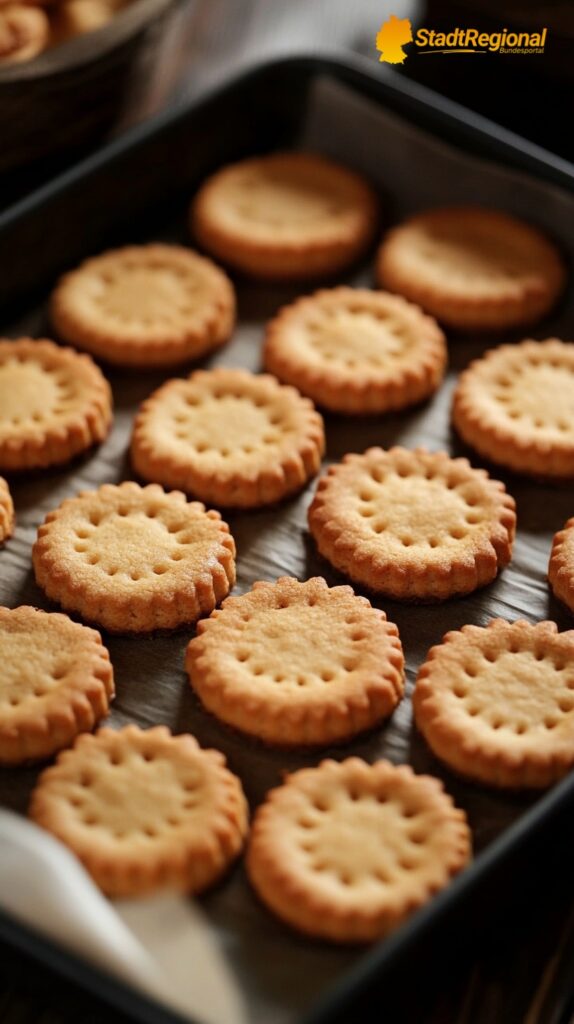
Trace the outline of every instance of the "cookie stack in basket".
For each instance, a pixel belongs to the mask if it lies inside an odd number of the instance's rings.
[[[369,598],[432,603],[460,597],[491,583],[512,559],[516,520],[515,499],[487,470],[446,452],[396,446],[349,453],[320,476],[308,512],[309,530],[320,556],[348,582],[330,587],[324,578],[253,580],[245,593],[227,597],[235,583],[235,542],[218,509],[252,510],[275,505],[300,492],[320,471],[330,434],[317,407],[332,416],[383,416],[430,400],[441,386],[447,363],[447,332],[499,332],[532,327],[552,309],[565,288],[565,268],[557,246],[536,228],[499,211],[468,207],[421,211],[385,234],[376,255],[376,290],[336,284],[301,296],[275,314],[264,331],[261,374],[220,366],[167,380],[142,403],[133,423],[130,454],[135,481],[113,482],[69,497],[45,516],[32,551],[35,578],[47,597],[87,626],[60,612],[0,608],[0,762],[15,765],[59,755],[40,776],[31,800],[30,816],[72,848],[106,894],[129,897],[167,885],[198,893],[219,879],[245,846],[248,876],[260,899],[290,926],[326,940],[362,942],[381,938],[446,884],[470,859],[471,837],[467,819],[438,780],[382,759],[371,764],[356,756],[321,760],[316,750],[382,727],[404,696],[404,658],[398,629]],[[111,389],[94,360],[133,370],[165,369],[215,353],[232,337],[237,313],[234,285],[214,260],[261,282],[314,282],[339,276],[370,250],[379,229],[379,202],[371,186],[355,173],[314,154],[285,153],[244,161],[216,172],[200,189],[190,208],[192,235],[208,257],[178,244],[134,245],[92,257],[58,281],[51,299],[51,321],[58,341],[21,339],[0,343],[0,470],[10,473],[65,464],[104,440],[112,423]],[[555,623],[495,620],[450,631],[420,666],[412,700],[416,724],[435,756],[454,772],[487,787],[545,788],[574,765],[574,631],[559,633]],[[457,381],[452,407],[452,426],[478,459],[550,482],[574,478],[574,345],[554,338],[499,345],[471,364]],[[164,726],[91,730],[107,713],[115,689],[111,661],[97,629],[139,635],[197,624],[184,661],[191,685],[205,708],[249,743],[308,749],[308,766],[289,775],[256,809],[250,831],[243,787],[220,754]],[[574,518],[555,536],[548,577],[555,595],[574,611]],[[14,510],[7,483],[0,479],[0,541],[14,532]]]

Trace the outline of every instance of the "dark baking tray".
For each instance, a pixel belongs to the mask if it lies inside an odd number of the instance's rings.
[[[369,951],[328,948],[293,935],[263,910],[248,890],[242,867],[202,901],[249,993],[249,1020],[271,1022],[304,1019],[310,1024],[345,1020],[350,1004],[365,1022],[383,992],[388,1009],[390,994],[414,971],[441,961],[443,973],[452,956],[489,916],[534,882],[545,850],[567,849],[574,836],[574,776],[543,796],[498,794],[466,784],[442,770],[412,729],[408,699],[403,702],[388,727],[347,746],[309,754],[267,751],[225,729],[203,711],[188,688],[181,666],[189,632],[139,640],[105,637],[115,666],[118,694],[111,722],[169,723],[176,731],[192,730],[204,745],[220,747],[243,780],[253,806],[287,769],[317,762],[323,756],[386,756],[440,776],[458,803],[469,811],[478,857],[456,881],[389,939]],[[187,201],[200,180],[218,164],[295,142],[306,112],[310,91],[320,75],[339,81],[404,120],[469,153],[529,172],[540,181],[572,190],[574,168],[447,100],[360,60],[300,57],[264,64],[202,100],[133,131],[0,217],[0,298],[3,304],[2,331],[8,336],[48,333],[45,299],[57,274],[88,254],[115,244],[155,239],[188,241],[185,219]],[[547,488],[499,473],[518,500],[521,530],[513,564],[494,585],[466,599],[433,608],[408,608],[389,601],[379,602],[399,626],[407,657],[409,691],[425,651],[448,630],[467,622],[484,623],[490,616],[554,618],[562,629],[572,624],[567,613],[548,596],[544,580],[550,537],[573,511],[573,491]],[[101,450],[67,468],[11,479],[19,518],[17,534],[0,556],[0,601],[12,606],[25,602],[49,608],[30,571],[30,545],[46,512],[76,490],[131,476],[126,449],[134,407],[170,373],[125,373],[110,371],[116,406],[115,430]],[[305,513],[314,482],[304,494],[275,509],[226,516],[238,545],[238,590],[246,590],[255,579],[290,574],[303,578],[320,573],[333,583],[341,580],[317,555],[305,531]],[[327,419],[329,459],[338,460],[345,451],[400,442],[408,430],[407,444],[423,443],[461,453],[446,425],[452,375],[488,344],[455,338],[451,346],[451,378],[435,402],[425,409],[375,420]],[[167,1010],[1,914],[0,939],[144,1021],[175,1019]],[[263,322],[302,289],[266,287],[238,282],[241,329],[215,362],[259,368]],[[0,772],[0,803],[24,812],[37,771]],[[564,306],[534,334],[540,338],[566,329]],[[370,264],[348,280],[372,284]]]

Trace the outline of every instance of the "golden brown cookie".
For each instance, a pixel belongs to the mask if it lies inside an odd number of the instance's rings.
[[[254,507],[273,503],[300,490],[309,478],[318,472],[324,447],[323,421],[310,402],[291,387],[282,386],[270,375],[256,375],[240,369],[217,368],[211,371],[197,371],[188,378],[168,381],[144,402],[135,420],[131,448],[133,468],[144,479],[183,489],[209,503],[225,507]]]
[[[518,472],[557,481],[574,477],[574,345],[551,339],[541,342],[528,340],[519,344],[503,345],[488,352],[480,359],[474,361],[460,376],[453,400],[453,424],[463,440],[485,458]]]
[[[15,470],[46,467],[67,462],[106,438],[112,421],[111,392],[108,383],[90,357],[59,346],[48,340],[21,339],[15,340],[0,340],[0,469]]]
[[[426,211],[415,215],[389,232],[382,242],[377,259],[377,280],[381,287],[398,292],[419,305],[447,326],[463,330],[499,330],[535,323],[547,314],[564,288],[566,276],[563,263],[556,247],[536,228],[501,211],[477,207],[450,207]]]
[[[168,493],[156,485],[141,487],[132,481],[117,485],[106,484],[94,491],[85,491],[65,501],[46,516],[33,549],[33,563],[37,582],[52,600],[113,632],[140,633],[192,624],[202,615],[209,614],[220,600],[227,595],[235,580],[235,544],[227,526],[216,511],[207,511],[200,503],[187,501],[181,492]]]
[[[300,932],[337,942],[368,942],[383,937],[446,885],[470,858],[470,834],[464,813],[456,808],[439,781],[428,776],[416,776],[408,766],[397,767],[383,760],[371,765],[355,757],[339,763],[328,759],[315,768],[306,768],[289,775],[284,785],[271,791],[255,815],[247,856],[248,875],[259,896],[276,915]]]
[[[202,750],[192,735],[173,736],[167,728],[159,726],[145,731],[132,724],[120,730],[102,729],[95,735],[79,736],[73,749],[59,755],[56,765],[44,771],[32,795],[29,817],[67,845],[83,864],[99,887],[111,897],[142,896],[164,887],[196,893],[218,881],[241,851],[247,828],[247,806],[239,779],[226,768],[224,755],[214,750]]]
[[[209,260],[193,251],[179,246],[154,243],[113,250],[89,259],[61,279],[52,296],[51,307],[52,321],[59,335],[67,341],[113,364],[146,368],[172,365],[198,358],[220,347],[230,338],[235,320],[235,300],[233,287],[224,272]]]
[[[566,523],[563,529],[554,535],[549,566],[548,577],[551,588],[555,596],[565,604],[574,613],[574,518],[570,518]]]
[[[245,160],[224,168],[213,175],[204,183],[191,205],[191,230],[203,248],[225,263],[252,276],[267,279],[305,279],[334,274],[354,262],[367,248],[375,232],[378,219],[378,203],[374,192],[364,179],[348,169],[315,154],[295,152],[284,152]]]
[[[129,0],[64,0],[57,4],[52,21],[51,44],[56,44],[73,37],[99,29],[110,22],[118,11],[129,4]]]
[[[15,520],[14,508],[12,498],[6,481],[0,476],[0,545],[11,536],[13,532]]]
[[[187,647],[186,666],[192,685],[206,707],[222,721],[264,741],[282,746],[318,745],[345,740],[380,723],[391,714],[402,696],[404,661],[397,628],[366,599],[355,595],[349,586],[330,588],[321,577],[302,582],[285,576],[274,583],[257,582],[247,594],[226,599],[221,609],[198,625],[197,635]]]
[[[309,526],[321,554],[338,570],[371,589],[397,599],[430,602],[466,594],[492,581],[511,557],[516,521],[514,500],[506,492],[503,484],[490,478],[484,470],[473,469],[466,459],[451,459],[446,453],[396,447],[389,450],[374,447],[361,454],[346,455],[342,463],[330,467],[326,476],[321,478],[309,512]]]
[[[19,3],[0,4],[0,66],[27,61],[35,57],[46,48],[49,37],[49,22],[45,12],[38,7]]]
[[[378,414],[412,405],[429,397],[438,388],[445,371],[447,356],[445,337],[435,321],[401,297],[382,292],[344,287],[338,287],[299,299],[285,308],[268,324],[264,350],[265,367],[282,381],[295,386],[303,393],[328,410],[346,414]]]
[[[98,721],[108,713],[109,702],[114,696],[113,668],[99,632],[73,622],[64,614],[44,612],[26,605],[12,610],[0,606],[0,660],[2,667],[0,678],[0,764],[16,764],[42,759],[71,744],[78,733],[91,730]]]
[[[441,644],[432,648],[418,675],[413,701],[416,723],[436,756],[457,772],[476,781],[499,787],[546,787],[565,775],[574,764],[574,631],[559,633],[554,622],[541,622],[534,625],[522,620],[511,623],[496,618],[486,628],[470,625],[446,634]]]

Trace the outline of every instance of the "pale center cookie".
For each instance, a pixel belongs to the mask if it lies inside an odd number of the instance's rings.
[[[246,168],[241,174],[239,169],[222,193],[221,200],[227,203],[229,216],[236,215],[239,219],[291,233],[293,226],[303,228],[310,226],[314,227],[354,207],[344,190],[331,180],[325,188],[325,181],[317,181],[317,176],[299,169],[296,174],[288,169],[261,164],[256,168]]]
[[[378,368],[408,360],[416,339],[400,320],[366,311],[352,313],[343,310],[324,312],[322,316],[309,321],[305,326],[300,343],[315,352],[321,361],[333,362],[351,369],[363,366]]]
[[[174,401],[170,413],[170,419],[176,439],[192,449],[198,455],[227,457],[263,455],[265,459],[273,456],[273,451],[289,440],[289,436],[296,427],[290,409],[265,400],[264,396],[222,394],[214,396],[207,393],[194,395],[191,390],[182,385],[178,401]]]
[[[572,442],[574,433],[574,345],[569,366],[565,358],[561,366],[560,352],[555,354],[553,362],[551,353],[545,354],[545,343],[530,342],[516,347],[514,352],[507,345],[499,359],[491,358],[484,363],[484,373],[480,369],[481,363],[475,364],[477,368],[475,385],[478,403],[488,403],[492,415],[513,422],[517,431],[534,428],[547,434],[559,435],[560,439]],[[569,346],[562,346],[566,351]]]
[[[192,316],[196,310],[194,299],[200,288],[201,282],[197,274],[175,267],[163,266],[147,268],[119,262],[116,273],[112,271],[94,275],[90,283],[86,285],[86,293],[105,316],[122,322],[145,324],[149,326],[167,324],[183,316]]]

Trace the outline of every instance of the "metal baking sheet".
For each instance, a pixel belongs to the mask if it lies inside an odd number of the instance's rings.
[[[272,751],[226,728],[202,709],[183,672],[183,654],[192,630],[139,639],[104,636],[114,664],[117,693],[110,720],[117,727],[133,721],[145,727],[165,722],[176,732],[191,731],[203,745],[220,748],[243,783],[253,808],[286,771],[317,763],[323,757],[363,756],[370,761],[384,757],[439,776],[471,821],[476,855],[504,832],[541,796],[496,793],[467,784],[442,769],[413,729],[409,696],[417,670],[428,649],[448,631],[469,623],[483,625],[493,616],[534,621],[550,617],[563,629],[572,626],[572,618],[549,595],[545,573],[552,535],[574,511],[573,489],[547,487],[496,471],[518,502],[518,534],[513,561],[493,585],[466,598],[434,607],[410,606],[372,598],[399,627],[407,662],[407,695],[387,725],[356,742],[311,753]],[[337,81],[335,64],[329,73],[315,78],[290,142],[331,155],[367,174],[380,189],[387,225],[413,209],[450,202],[492,203],[540,224],[556,238],[567,256],[574,234],[574,199],[558,187],[465,153],[384,108],[384,89],[375,101]],[[360,949],[334,948],[299,937],[276,921],[253,897],[240,862],[225,881],[201,900],[226,956],[239,977],[251,1021],[293,1024],[364,956]],[[114,390],[115,420],[111,436],[97,451],[67,467],[9,479],[17,509],[17,531],[0,555],[0,602],[11,607],[26,603],[53,609],[34,582],[29,553],[38,527],[48,511],[79,490],[131,478],[128,448],[132,419],[139,403],[175,371],[146,373],[105,369]],[[160,198],[118,228],[121,190],[130,188],[119,161],[114,193],[98,195],[99,169],[91,167],[92,218],[103,223],[96,231],[91,223],[84,255],[108,243],[161,239],[189,244],[185,204],[202,171],[193,153],[198,140],[191,109],[187,136],[180,123],[170,156],[179,164],[177,187],[169,198],[169,132],[163,131],[155,187]],[[247,513],[224,513],[238,546],[238,593],[246,591],[255,580],[323,575],[331,585],[343,581],[317,554],[306,528],[306,512],[315,487],[314,480],[302,494],[276,507]],[[475,356],[503,339],[493,335],[486,340],[449,336],[450,370],[440,393],[426,405],[392,416],[368,419],[326,418],[328,462],[372,445],[420,445],[465,455],[449,427],[449,410],[455,375]],[[253,284],[238,280],[239,324],[231,344],[201,366],[225,365],[260,370],[262,335],[267,318],[306,289]],[[37,769],[1,770],[0,803],[24,814]],[[49,335],[44,287],[38,302],[22,303],[19,318],[2,326],[7,337]],[[548,321],[530,332],[534,338],[570,337],[574,297],[573,289]],[[77,233],[72,241],[55,246],[52,279],[65,263],[73,264],[82,250]],[[371,258],[356,273],[342,278],[350,284],[373,285]],[[45,252],[38,256],[38,281],[49,276],[50,258]],[[221,161],[215,147],[211,156],[202,154],[202,167]],[[262,142],[249,139],[250,150],[269,148]],[[277,145],[286,142],[276,132],[268,137]],[[57,202],[67,211],[63,192]],[[43,203],[49,217],[50,197]]]

